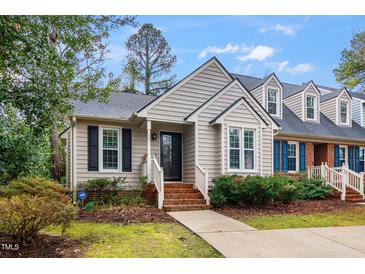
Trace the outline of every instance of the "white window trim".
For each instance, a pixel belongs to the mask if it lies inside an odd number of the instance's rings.
[[[230,124],[227,124],[227,132],[226,136],[227,148],[227,171],[230,173],[257,173],[258,171],[258,167],[257,165],[258,161],[257,146],[258,132],[259,128],[257,127],[252,127],[248,126],[246,127],[238,126]],[[240,161],[240,168],[238,169],[231,169],[230,166],[230,143],[229,132],[230,128],[240,129]],[[254,132],[254,150],[253,148],[254,154],[254,169],[245,169],[244,166],[244,130],[253,130]]]
[[[99,173],[119,173],[121,170],[121,164],[120,166],[121,160],[121,149],[122,145],[121,134],[121,127],[107,126],[99,126]],[[104,169],[103,166],[103,130],[115,130],[117,131],[118,145],[118,160],[117,169]]]
[[[359,150],[359,162],[363,161],[364,163],[364,168],[365,166],[365,147],[361,147],[360,145]],[[363,156],[364,154],[364,160],[360,160],[360,151],[363,150],[364,151]],[[364,172],[364,170],[361,171],[360,169],[360,172]]]
[[[242,168],[242,128],[239,127],[229,126],[227,132],[228,134],[227,139],[228,155],[227,153],[228,166],[228,170],[231,172],[240,172]],[[230,164],[230,153],[231,149],[240,151],[239,152],[239,168],[237,169],[231,169]],[[238,129],[239,131],[239,148],[231,148],[230,143],[230,129]]]
[[[288,145],[290,144],[294,144],[296,147],[296,170],[289,170],[289,162],[288,165],[288,173],[295,173],[299,172],[299,160],[300,156],[299,147],[299,142],[293,141],[288,141]],[[289,156],[288,157],[289,159]]]
[[[343,148],[345,149],[345,157],[344,161],[345,159],[345,164],[348,165],[348,149],[347,145],[339,145],[339,161],[341,161],[340,154],[340,149]]]
[[[242,163],[244,167],[244,155],[246,150],[244,147],[244,131],[247,130],[253,131],[253,139],[254,137],[253,144],[253,149],[246,149],[249,150],[253,150],[254,154],[253,153],[254,161],[254,168],[252,169],[246,169],[245,167],[243,168],[244,172],[256,172],[257,170],[257,163],[256,165],[257,159],[256,161],[257,155],[256,151],[257,145],[256,147],[257,139],[257,130],[252,128],[243,128],[242,131],[242,147],[243,151],[242,156]]]
[[[317,97],[316,95],[308,94],[307,93],[305,102],[306,114],[306,120],[311,121],[317,121],[317,115],[318,111],[317,106],[318,106],[317,101]],[[308,104],[307,106],[308,97],[312,97],[314,99],[313,102],[314,118],[308,118]]]
[[[339,103],[339,123],[342,125],[349,125],[350,113],[349,114],[350,110],[350,102],[346,100],[340,100]],[[344,103],[345,103],[347,107],[346,108],[346,121],[344,124],[341,120],[341,104]]]
[[[280,117],[280,110],[279,106],[280,102],[279,96],[280,90],[276,88],[268,86],[266,88],[266,95],[265,93],[266,101],[266,109],[267,111],[271,116],[276,117]],[[269,106],[269,98],[268,93],[269,95],[269,90],[272,90],[276,92],[276,114],[270,114],[269,111],[268,104]],[[272,101],[271,103],[273,103]]]

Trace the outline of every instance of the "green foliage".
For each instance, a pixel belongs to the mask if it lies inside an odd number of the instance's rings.
[[[210,194],[212,206],[221,207],[226,204],[236,205],[240,204],[258,206],[262,206],[272,202],[289,203],[301,197],[301,189],[300,184],[296,181],[287,177],[279,176],[264,177],[256,176],[248,176],[243,180],[237,180],[235,181],[233,176],[220,176],[214,179],[214,186]]]
[[[175,80],[175,75],[169,76],[172,68],[176,62],[176,56],[171,53],[171,49],[160,31],[151,24],[143,24],[139,29],[137,33],[131,35],[126,42],[127,56],[127,62],[124,71],[129,77],[129,83],[125,85],[125,91],[130,92],[134,92],[130,89],[136,89],[136,83],[139,82],[144,85],[144,92],[148,95],[158,95],[172,86]]]
[[[139,180],[140,184],[140,187],[142,191],[144,190],[147,185],[148,181],[148,177],[146,176],[140,176]]]
[[[95,202],[93,201],[88,202],[85,206],[84,209],[84,210],[88,212],[93,210],[94,206],[95,206]]]
[[[145,199],[136,193],[137,194],[125,194],[113,197],[111,200],[111,205],[114,206],[146,206],[148,203]]]
[[[116,199],[121,188],[126,182],[126,178],[120,177],[114,177],[112,178],[98,178],[89,180],[84,184],[80,184],[78,188],[85,190],[88,194],[92,193],[96,195],[95,201],[98,205],[113,204],[113,200]]]
[[[10,181],[21,176],[25,176],[31,174],[47,177],[49,177],[50,161],[50,153],[48,137],[44,134],[39,134],[20,117],[18,117],[13,109],[8,107],[3,110],[3,114],[1,117],[1,109],[0,112],[0,184],[6,184]]]
[[[355,34],[351,41],[351,49],[344,49],[341,53],[341,60],[338,68],[334,69],[334,72],[336,76],[336,80],[341,83],[345,85],[347,88],[352,89],[356,87],[356,86],[360,86],[361,90],[359,91],[364,92],[365,90],[365,32],[363,31]]]
[[[75,209],[70,203],[68,198],[65,194],[65,189],[61,186],[51,181],[36,177],[26,177],[11,181],[9,185],[1,187],[0,210],[0,231],[6,233],[12,234],[17,239],[23,241],[31,241],[36,238],[40,230],[53,225],[60,225],[63,232],[69,226],[75,214]]]
[[[331,187],[327,185],[326,185],[322,179],[313,179],[303,178],[301,179],[302,189],[302,198],[306,200],[323,199],[325,199],[332,195],[333,191]]]

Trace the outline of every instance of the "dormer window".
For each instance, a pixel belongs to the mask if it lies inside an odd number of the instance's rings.
[[[349,124],[349,103],[346,101],[340,101],[340,124],[345,124],[345,125]]]
[[[269,114],[274,115],[278,115],[278,90],[272,89],[268,89],[267,104],[267,109]]]
[[[308,95],[306,99],[306,118],[310,120],[315,120],[316,118],[316,97],[314,96]]]

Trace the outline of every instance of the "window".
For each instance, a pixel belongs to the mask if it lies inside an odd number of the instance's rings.
[[[307,96],[307,102],[306,106],[307,114],[307,119],[315,119],[315,97],[313,96]]]
[[[277,97],[278,91],[273,89],[268,89],[267,103],[268,113],[273,115],[277,115]]]
[[[360,172],[364,172],[365,170],[364,171],[365,167],[365,148],[361,147],[359,150],[359,168]]]
[[[118,170],[119,166],[119,130],[117,129],[103,128],[102,131],[102,169],[107,170]]]
[[[241,129],[237,128],[230,128],[229,131],[229,151],[230,169],[234,170],[235,169],[240,169],[240,155]]]
[[[298,153],[298,143],[296,142],[288,142],[287,154],[288,156],[288,171],[298,171],[299,164],[298,161],[299,160]]]
[[[344,163],[348,162],[346,160],[346,150],[347,152],[346,146],[340,146],[339,149],[339,163],[341,167]]]
[[[341,101],[340,104],[340,123],[343,124],[348,124],[348,102],[344,101]]]
[[[244,132],[244,169],[248,170],[252,170],[255,168],[254,161],[254,144],[255,140],[254,139],[254,130],[249,129],[245,129]]]

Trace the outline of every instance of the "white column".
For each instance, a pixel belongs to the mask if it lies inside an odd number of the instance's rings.
[[[151,121],[149,120],[147,120],[147,174],[148,182],[152,181],[151,180]]]

